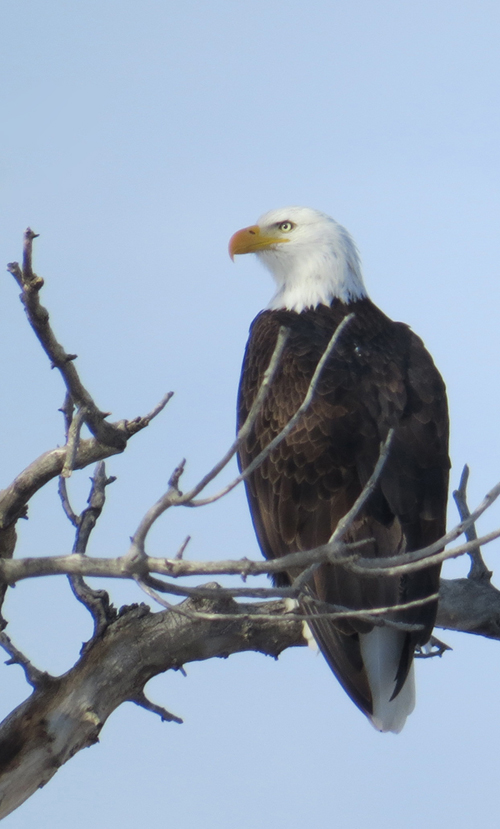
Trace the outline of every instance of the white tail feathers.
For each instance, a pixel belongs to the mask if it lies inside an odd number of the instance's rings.
[[[378,731],[400,733],[408,716],[415,708],[415,686],[413,661],[403,687],[395,698],[391,700],[396,684],[396,676],[405,637],[403,632],[387,627],[374,627],[370,633],[359,635],[361,653],[371,690],[373,705],[373,713],[370,720]]]

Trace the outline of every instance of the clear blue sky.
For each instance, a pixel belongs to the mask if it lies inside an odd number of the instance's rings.
[[[359,244],[369,293],[388,315],[409,323],[424,338],[448,384],[452,418],[452,482],[455,487],[464,461],[472,467],[471,500],[475,503],[500,478],[499,435],[499,56],[500,7],[486,0],[351,0],[212,2],[3,0],[0,9],[0,112],[1,262],[20,258],[22,230],[29,224],[37,231],[36,268],[47,279],[44,294],[56,330],[98,402],[118,419],[146,412],[170,388],[177,394],[160,420],[134,440],[125,456],[109,460],[108,472],[118,476],[89,552],[120,555],[144,511],[163,491],[171,471],[182,456],[188,457],[187,480],[194,482],[233,440],[236,386],[248,325],[272,294],[269,277],[250,256],[231,264],[226,248],[229,235],[271,208],[298,203],[321,209],[345,224]],[[187,679],[178,674],[153,680],[149,695],[185,719],[183,726],[161,724],[154,716],[127,704],[107,722],[99,745],[73,758],[50,783],[4,822],[11,829],[86,827],[94,822],[131,829],[139,824],[251,829],[263,824],[294,829],[308,825],[383,829],[498,827],[497,779],[499,644],[443,632],[454,652],[417,665],[417,707],[400,736],[376,734],[347,698],[321,659],[303,649],[287,653],[277,662],[253,654],[189,667]],[[0,282],[1,385],[9,393],[0,413],[2,486],[38,454],[62,441],[62,386],[27,327],[13,280],[7,274]],[[5,610],[13,637],[39,667],[59,674],[71,666],[91,626],[62,578],[17,586]],[[242,490],[215,507],[165,516],[151,537],[151,554],[172,555],[187,532],[194,536],[189,553],[192,558],[258,556]],[[67,553],[73,537],[58,504],[53,485],[33,499],[29,521],[21,524],[19,554]],[[28,692],[17,667],[1,668],[3,715]],[[70,482],[76,505],[84,507],[88,472]],[[111,586],[116,602],[143,600],[133,586]],[[480,524],[491,529],[500,523],[497,507]],[[498,546],[491,546],[489,562],[498,573]],[[465,563],[451,566],[448,573],[465,573]]]

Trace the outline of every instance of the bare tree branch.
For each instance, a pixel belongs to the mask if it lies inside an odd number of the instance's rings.
[[[203,499],[194,500],[196,494],[200,491],[197,487],[184,495],[177,503],[189,506],[203,506],[213,503],[226,495],[241,482],[250,476],[295,427],[310,406],[323,370],[327,362],[346,328],[354,318],[355,314],[351,313],[342,320],[332,336],[318,364],[312,377],[304,400],[295,413],[278,435],[266,446],[239,476],[213,496]]]
[[[131,561],[128,554],[114,558],[98,558],[77,555],[34,557],[6,560],[0,560],[0,580],[12,584],[27,578],[56,575],[80,575],[90,577],[97,577],[127,579],[145,572],[173,577],[227,575],[239,576],[245,579],[250,576],[265,575],[281,572],[286,569],[306,566],[317,561],[330,561],[333,555],[340,554],[334,561],[350,561],[354,551],[365,545],[369,540],[346,544],[338,543],[333,550],[328,544],[310,551],[290,554],[279,559],[253,561],[247,558],[237,560],[193,561],[176,558],[158,558],[146,556],[138,565]]]
[[[206,599],[186,602],[187,607],[213,612],[216,620],[192,619],[168,612],[150,613],[146,606],[132,607],[110,626],[102,638],[94,641],[89,651],[83,655],[71,671],[55,680],[47,687],[39,687],[0,725],[0,818],[6,816],[53,776],[60,767],[78,751],[97,742],[102,727],[109,716],[125,700],[142,701],[143,687],[151,677],[171,669],[179,669],[183,664],[250,650],[276,656],[287,647],[304,644],[301,623],[291,620],[283,620],[280,615],[283,609],[281,603],[266,604],[266,616],[275,613],[271,620],[246,619],[249,609],[255,617],[257,606],[236,605],[229,599],[215,601]],[[218,610],[233,610],[237,617],[230,622],[216,618]]]
[[[461,544],[448,550],[437,553],[428,554],[429,547],[422,550],[395,557],[400,563],[405,555],[408,556],[408,560],[390,567],[390,558],[376,559],[377,563],[370,567],[370,562],[374,562],[374,559],[359,559],[355,562],[352,557],[347,565],[357,572],[363,572],[369,575],[400,575],[424,569],[430,565],[442,563],[447,560],[459,557],[477,548],[478,543],[484,546],[500,537],[500,529],[497,529],[475,540]]]
[[[84,423],[87,411],[85,407],[78,409],[76,414],[72,419],[67,434],[67,454],[61,474],[62,478],[70,477],[73,471],[77,452],[80,439],[81,429]]]
[[[460,481],[459,488],[453,492],[453,495],[461,520],[465,520],[471,517],[467,502],[467,486],[469,475],[469,468],[466,464],[463,469]],[[475,548],[470,550],[469,555],[471,559],[471,567],[467,578],[490,581],[493,573],[488,570],[482,557],[479,545]],[[465,531],[466,539],[470,542],[477,541],[477,534],[474,522]]]
[[[66,478],[61,475],[59,479],[58,488],[58,492],[64,512],[71,524],[77,529],[79,525],[79,517],[73,510],[68,495],[66,483]]]
[[[153,524],[170,506],[188,503],[212,481],[225,467],[236,453],[252,429],[278,367],[288,336],[288,330],[281,326],[279,331],[276,344],[269,365],[266,370],[260,387],[253,405],[246,420],[232,445],[220,461],[202,478],[198,484],[185,495],[179,491],[179,480],[184,470],[185,460],[180,463],[173,473],[169,483],[169,490],[147,512],[133,536],[130,554],[131,558],[145,556],[145,543],[147,535]]]
[[[24,234],[24,253],[22,270],[17,263],[11,263],[7,266],[21,289],[21,298],[30,324],[51,362],[51,365],[59,370],[65,383],[67,390],[75,404],[81,409],[85,409],[85,421],[94,437],[100,442],[121,451],[125,448],[126,442],[120,429],[105,420],[108,415],[97,407],[92,397],[83,385],[73,364],[77,355],[67,353],[56,338],[50,324],[48,311],[40,302],[39,293],[44,283],[43,279],[35,274],[32,269],[32,242],[37,236],[29,227]]]
[[[57,340],[49,322],[49,312],[40,304],[39,293],[44,283],[43,279],[35,274],[32,267],[32,255],[33,239],[38,236],[29,227],[24,234],[22,270],[15,261],[7,266],[21,289],[21,297],[29,322],[51,362],[52,367],[57,367],[63,378],[67,391],[65,402],[61,410],[65,416],[67,439],[67,448],[47,451],[16,477],[12,484],[0,493],[0,530],[4,529],[26,514],[26,505],[35,492],[52,478],[63,473],[67,476],[74,469],[78,469],[124,450],[130,437],[147,426],[163,409],[173,393],[169,392],[147,416],[110,423],[104,419],[109,415],[97,407],[92,397],[83,385],[73,362],[77,355],[67,353]],[[79,435],[82,420],[86,423],[94,437],[80,442]],[[11,544],[4,545],[0,544],[0,553],[6,551],[12,555]],[[73,411],[75,403],[80,411],[73,420]]]
[[[381,448],[378,460],[371,475],[362,491],[349,511],[342,518],[338,523],[336,528],[330,538],[328,544],[331,548],[330,561],[336,550],[336,546],[343,538],[346,532],[351,528],[353,523],[368,499],[372,494],[377,484],[384,466],[388,457],[394,434],[394,429],[391,428],[384,443]],[[299,589],[306,585],[315,571],[320,565],[320,563],[314,563],[307,568],[293,581],[293,587]],[[338,554],[336,558],[338,561]]]
[[[500,536],[500,528],[472,541],[438,553],[433,552],[457,537],[480,515],[492,504],[500,492],[499,483],[488,494],[480,505],[467,520],[462,522],[433,544],[422,550],[388,558],[373,559],[355,558],[356,554],[370,539],[346,544],[341,541],[321,546],[309,551],[294,553],[273,560],[253,561],[249,559],[195,562],[179,558],[156,558],[147,556],[137,565],[130,559],[129,554],[115,558],[101,558],[81,557],[77,555],[0,560],[0,580],[12,584],[26,578],[53,575],[79,575],[112,578],[128,578],[145,573],[154,573],[175,578],[189,576],[236,575],[245,579],[251,576],[276,573],[296,568],[304,568],[319,562],[330,561],[347,564],[357,571],[372,575],[394,575],[425,568],[431,564],[462,555],[481,544],[486,544]]]
[[[50,480],[61,475],[67,455],[67,447],[59,447],[44,453],[18,475],[6,489],[0,491],[0,529],[7,527],[25,514],[26,505],[34,494]],[[80,469],[111,456],[122,452],[124,447],[120,448],[102,444],[95,438],[80,440],[72,468]],[[129,439],[150,424],[151,420],[161,412],[174,393],[168,392],[149,414],[129,421],[125,420],[113,424],[121,433],[126,444]]]
[[[447,533],[443,537],[427,547],[420,550],[386,558],[370,559],[359,558],[355,562],[351,561],[350,565],[354,570],[375,575],[400,575],[405,572],[412,572],[463,554],[475,549],[479,545],[488,543],[500,536],[500,530],[496,530],[470,542],[461,545],[451,550],[441,552],[442,548],[458,537],[472,526],[475,522],[494,502],[500,494],[500,483],[497,483],[487,494],[477,509]]]
[[[95,526],[104,506],[105,500],[105,488],[117,480],[115,476],[107,477],[105,463],[102,461],[97,464],[94,475],[91,479],[91,490],[87,501],[88,506],[77,519],[77,531],[73,551],[76,554],[85,554],[90,535]]]
[[[321,374],[326,363],[344,330],[355,315],[350,313],[340,324],[332,336],[315,370],[304,400],[291,419],[283,429],[239,476],[215,495],[205,499],[195,500],[195,498],[206,486],[229,462],[253,426],[255,419],[279,364],[279,360],[286,344],[287,332],[283,327],[280,329],[274,351],[253,405],[248,416],[235,441],[221,461],[194,487],[185,494],[180,493],[178,483],[184,467],[184,461],[175,471],[169,489],[145,515],[133,536],[128,556],[130,564],[145,560],[145,541],[150,529],[159,517],[171,506],[203,506],[220,499],[251,474],[293,429],[311,403]]]
[[[12,642],[9,636],[4,631],[0,631],[0,644],[10,657],[6,664],[18,664],[23,668],[27,682],[34,688],[44,687],[54,679],[46,672],[40,670],[33,665],[30,661]]]
[[[314,619],[321,618],[333,620],[357,618],[379,626],[385,625],[397,629],[408,631],[419,630],[421,626],[393,620],[385,617],[393,612],[418,607],[438,599],[438,593],[433,595],[399,604],[375,608],[357,610],[324,602],[311,596],[307,596],[307,604],[315,607]],[[166,609],[186,615],[188,612],[180,605],[173,605],[163,599],[155,590],[161,590],[166,593],[173,592],[171,586],[150,577],[142,579],[136,577],[136,582],[148,595]],[[188,589],[190,597],[209,598],[215,596],[220,598],[244,595],[243,591],[234,591],[229,588],[224,588],[214,584],[209,586]],[[311,617],[310,613],[301,613],[294,607],[288,609],[287,617],[302,621],[308,621]],[[194,618],[214,619],[213,615],[190,610],[189,614]],[[219,618],[230,620],[234,619],[234,614],[219,614]],[[184,588],[175,587],[176,595],[182,594]],[[272,588],[270,592],[274,594],[287,589],[276,589]],[[259,609],[259,618],[264,618],[263,613]],[[253,619],[251,614],[246,618]],[[289,594],[293,591],[288,589]]]
[[[65,430],[66,444],[68,440],[69,431],[73,418],[75,407],[72,399],[70,394],[66,391],[65,399],[63,404],[59,410],[63,414],[65,423]]]
[[[465,554],[478,542],[468,542],[444,552],[427,558],[416,551],[417,560],[394,566],[366,568],[365,563],[373,560],[359,559],[354,563],[354,551],[371,540],[367,540],[347,544],[338,543],[333,550],[328,544],[310,551],[290,554],[274,560],[254,561],[249,559],[209,561],[187,561],[183,559],[156,558],[147,556],[138,565],[131,561],[128,554],[115,558],[94,558],[75,555],[26,558],[22,559],[0,560],[0,581],[10,584],[29,578],[59,575],[78,575],[93,577],[128,579],[145,572],[172,577],[228,575],[239,576],[245,579],[250,576],[267,575],[298,567],[305,567],[318,562],[331,561],[349,563],[353,568],[371,575],[382,574],[393,575],[424,568],[430,564]],[[481,545],[500,537],[500,528],[478,539]],[[378,559],[375,561],[384,563],[392,559]]]
[[[152,676],[191,661],[229,655],[238,651],[254,650],[276,656],[287,647],[304,644],[299,620],[280,617],[287,612],[283,602],[240,605],[226,598],[189,600],[184,605],[185,610],[195,612],[197,616],[174,614],[168,611],[153,614],[144,606],[132,608],[118,619],[78,662],[72,670],[46,687],[40,687],[6,719],[0,728],[0,818],[8,814],[42,785],[77,751],[95,742],[104,723],[112,711],[125,700],[138,700],[145,684]],[[446,613],[438,618],[438,625],[449,627],[447,615],[459,618],[463,592],[452,581],[445,589]],[[466,589],[475,595],[471,605],[474,614],[478,611],[473,605],[485,591],[494,591],[490,584],[464,579]],[[493,638],[500,638],[500,597],[497,590],[496,607],[492,602],[488,613],[496,612],[497,630]],[[488,627],[478,632],[489,636],[493,633]]]
[[[143,692],[138,692],[134,698],[129,700],[139,706],[146,710],[159,715],[163,722],[174,722],[178,724],[182,724],[183,720],[165,709],[165,708],[158,705],[149,700]]]
[[[441,579],[440,586],[440,597],[436,623],[437,627],[479,635],[493,639],[500,639],[500,592],[488,580],[477,580],[465,578],[452,580]]]
[[[67,492],[65,479],[62,475],[59,480],[59,491],[64,511],[71,522],[76,528],[76,535],[72,553],[85,555],[89,537],[96,524],[105,503],[105,488],[117,479],[113,477],[106,478],[105,462],[101,461],[97,464],[92,482],[87,508],[78,516],[72,511]],[[116,611],[110,601],[108,593],[104,590],[95,590],[88,585],[80,575],[68,576],[71,588],[75,596],[89,611],[93,617],[94,629],[92,638],[101,636],[108,624],[116,618]],[[84,643],[83,649],[87,648],[89,643]]]

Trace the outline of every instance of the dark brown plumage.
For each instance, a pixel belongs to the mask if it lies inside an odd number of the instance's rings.
[[[337,326],[349,312],[355,314],[322,373],[312,405],[298,425],[245,482],[255,531],[265,558],[275,558],[294,551],[311,549],[327,542],[337,524],[353,504],[373,470],[390,427],[395,430],[390,453],[374,493],[345,540],[374,539],[363,550],[363,556],[382,557],[424,547],[444,535],[448,479],[448,416],[444,384],[421,340],[404,324],[391,321],[367,298],[345,303],[339,299],[301,311],[265,310],[253,322],[245,354],[238,398],[238,426],[244,423],[272,355],[280,325],[291,331],[276,375],[252,432],[239,451],[240,468],[244,469],[291,418],[303,400],[315,368]],[[433,567],[399,578],[362,577],[339,565],[325,564],[316,572],[310,592],[320,600],[355,609],[366,609],[410,601],[438,592],[439,567]],[[373,701],[360,647],[360,635],[372,629],[367,622],[312,620],[310,626],[328,663],[351,698],[370,717],[373,713]],[[398,659],[395,698],[404,684],[416,645],[428,641],[435,619],[435,602],[395,614],[394,619],[423,626],[419,632],[404,633]],[[287,583],[296,573],[279,577],[277,583]]]

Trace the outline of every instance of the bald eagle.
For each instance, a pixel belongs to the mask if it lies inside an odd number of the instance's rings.
[[[300,206],[269,211],[254,225],[234,233],[229,243],[230,256],[254,252],[275,278],[277,289],[266,309],[253,320],[244,358],[238,397],[238,428],[244,423],[268,367],[281,325],[290,331],[279,366],[252,431],[239,450],[239,466],[243,471],[282,429],[301,405],[316,367],[334,331],[348,314],[354,314],[324,367],[312,404],[293,430],[245,480],[246,490],[255,531],[264,556],[269,559],[327,544],[338,523],[355,502],[374,469],[389,429],[394,431],[389,453],[375,490],[345,537],[346,541],[366,540],[363,557],[386,557],[426,547],[444,535],[449,468],[447,403],[444,383],[422,341],[405,324],[390,320],[367,296],[356,246],[347,231],[328,215]],[[378,730],[400,732],[415,703],[413,658],[416,646],[428,642],[434,624],[437,604],[434,600],[391,614],[392,621],[405,622],[414,629],[374,625],[354,617],[332,621],[317,614],[318,601],[357,610],[391,606],[424,599],[438,592],[439,565],[401,576],[363,576],[340,564],[325,563],[314,573],[300,607],[310,617],[309,626],[327,662],[349,696]],[[274,579],[277,585],[289,585],[298,572],[286,572]]]

